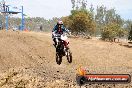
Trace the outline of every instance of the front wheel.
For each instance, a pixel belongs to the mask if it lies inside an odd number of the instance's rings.
[[[68,50],[67,53],[67,59],[69,63],[72,63],[72,54],[70,50]]]
[[[58,65],[60,65],[62,61],[62,56],[60,56],[57,52],[56,54],[56,61]]]

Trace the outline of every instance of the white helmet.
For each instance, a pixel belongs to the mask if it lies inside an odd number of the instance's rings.
[[[59,21],[58,20],[57,25],[63,25],[63,21]]]

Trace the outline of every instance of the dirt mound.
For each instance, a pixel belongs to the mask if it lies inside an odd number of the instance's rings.
[[[50,88],[76,88],[78,87],[75,80],[76,76],[77,68],[81,65],[89,70],[90,73],[116,73],[121,74],[126,73],[132,75],[132,49],[130,48],[124,47],[119,45],[115,43],[104,42],[99,40],[86,39],[78,38],[71,38],[70,41],[70,47],[73,54],[73,63],[69,64],[64,56],[63,61],[61,65],[57,65],[55,61],[55,49],[52,44],[53,43],[51,37],[52,36],[48,33],[39,33],[31,32],[7,31],[0,31],[0,83],[0,87],[7,88],[14,88],[18,87],[25,88],[23,87],[30,88],[45,88],[43,87]],[[132,84],[116,84],[118,85],[110,84],[112,85],[104,84],[99,85],[93,84],[89,84],[91,85],[84,85],[84,87],[95,88],[106,88],[113,87],[117,88],[126,87],[132,87]]]

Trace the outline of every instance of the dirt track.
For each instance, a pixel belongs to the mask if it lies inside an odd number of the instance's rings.
[[[77,71],[76,69],[81,65],[89,70],[90,73],[119,73],[117,74],[124,73],[131,74],[132,76],[132,48],[127,48],[116,43],[102,42],[104,41],[96,40],[92,40],[77,38],[75,39],[71,38],[70,41],[70,47],[73,54],[73,63],[69,64],[66,59],[65,57],[61,65],[57,65],[55,61],[55,49],[52,44],[51,37],[49,33],[24,32],[8,31],[9,32],[4,31],[0,31],[0,83],[0,87],[5,88],[13,88],[20,87],[25,88],[23,87],[30,88],[45,88],[43,87],[52,88],[57,87],[61,88],[65,87],[66,88],[74,88],[78,87],[75,82],[75,78]],[[86,85],[82,87],[95,88],[131,88],[132,84],[116,84],[118,85],[110,84],[99,84],[101,85],[94,84],[90,85]]]

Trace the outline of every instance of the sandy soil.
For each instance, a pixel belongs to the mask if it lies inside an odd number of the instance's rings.
[[[55,59],[55,49],[52,44],[53,43],[51,37],[50,33],[43,33],[27,32],[11,31],[5,32],[7,31],[0,31],[0,87],[3,88],[57,88],[79,88],[79,87],[76,83],[76,77],[77,69],[80,65],[83,67],[87,68],[88,71],[89,69],[89,73],[102,73],[100,74],[107,73],[129,74],[132,75],[132,48],[128,48],[123,46],[121,46],[117,43],[114,43],[104,42],[100,40],[93,39],[71,38],[70,39],[70,47],[73,54],[73,61],[70,65],[64,56],[63,61],[61,65],[57,65]],[[132,83],[128,84],[87,84],[81,87],[84,88],[132,88]]]

